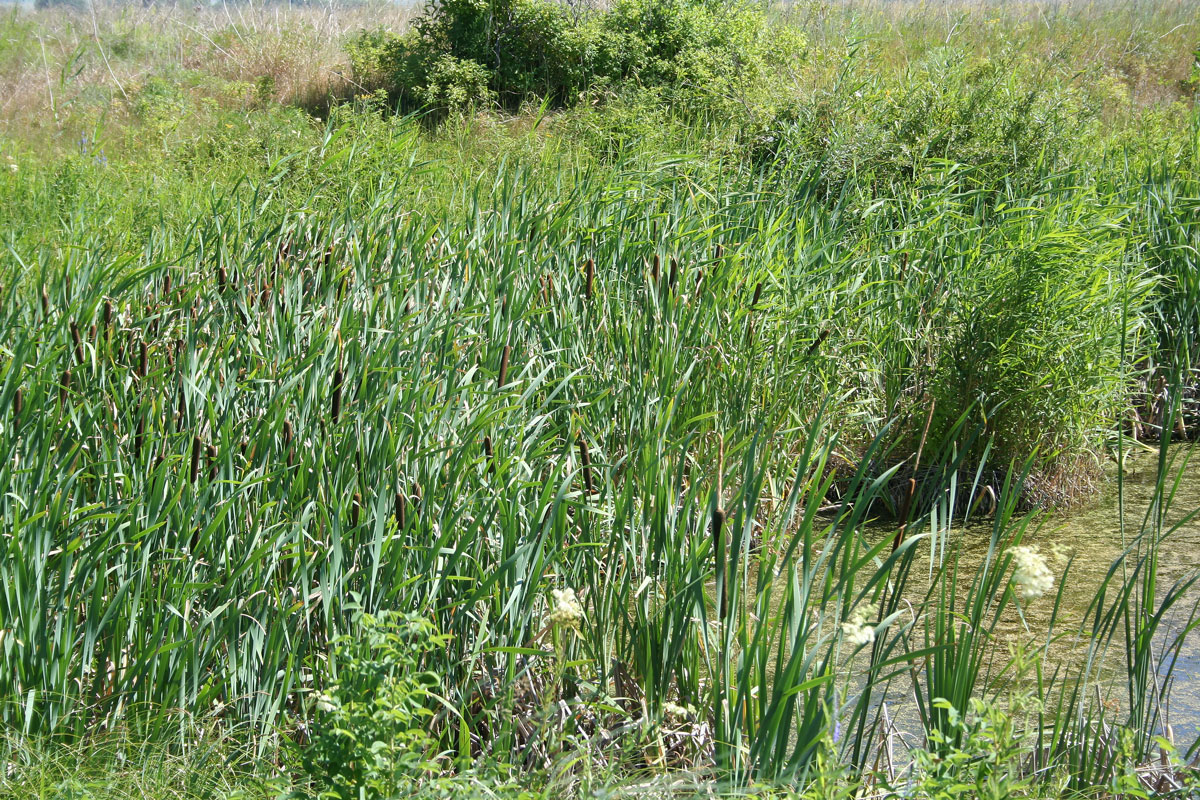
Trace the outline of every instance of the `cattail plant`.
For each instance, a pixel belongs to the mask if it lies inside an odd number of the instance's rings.
[[[81,335],[79,327],[76,321],[72,320],[70,324],[70,332],[74,347],[74,351],[77,362],[81,365],[84,363],[84,354]]]
[[[505,345],[502,352],[497,384],[497,388],[503,388],[507,383],[507,374],[511,350],[511,346]]]
[[[342,387],[344,376],[342,369],[340,367],[335,370],[332,385],[331,410],[331,417],[334,424],[339,422],[341,413],[342,397]]]
[[[199,436],[194,436],[192,443],[190,463],[189,479],[192,484],[196,483],[199,475],[200,459],[202,447],[202,443]]]
[[[216,481],[219,472],[218,453],[216,446],[210,443],[206,449],[207,462],[209,470],[209,478],[210,482]]]
[[[716,588],[716,607],[719,620],[724,621],[727,615],[726,594],[724,527],[726,519],[726,512],[718,505],[712,512],[710,524],[710,532],[713,550]]]
[[[69,368],[63,372],[60,382],[59,393],[59,403],[61,407],[67,403],[67,397],[71,384],[72,374]]]
[[[585,264],[585,298],[590,301],[593,297],[593,291],[595,272],[595,263],[593,258],[588,258]]]
[[[294,465],[294,450],[292,446],[294,435],[293,427],[290,420],[285,420],[283,428],[283,435],[284,445],[287,454],[286,456],[287,466],[290,470]]]
[[[18,387],[14,395],[12,405],[12,414],[14,427],[19,426],[21,416],[23,408],[23,388]]]
[[[586,496],[591,497],[594,493],[591,470],[591,461],[588,446],[585,438],[580,434],[578,440],[578,446],[582,468],[582,474],[585,488]]]
[[[145,425],[145,413],[140,411],[135,429],[134,442],[134,455],[135,459],[140,458],[144,443]]]

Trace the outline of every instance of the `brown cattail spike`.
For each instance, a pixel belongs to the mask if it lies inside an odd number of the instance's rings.
[[[672,256],[670,264],[670,270],[668,280],[668,287],[672,289],[675,287],[677,281],[678,269],[678,259]]]
[[[202,444],[199,437],[194,437],[191,450],[190,469],[190,482],[194,484],[197,480],[199,473],[200,457]]]
[[[104,332],[106,339],[110,334],[110,330],[113,319],[113,308],[112,301],[106,298],[103,309],[103,324]]]
[[[219,267],[217,275],[218,285],[219,292],[224,293],[228,279],[227,272],[224,267]]]
[[[19,423],[20,418],[23,408],[23,389],[18,388],[13,399],[12,409],[14,424]]]
[[[502,353],[497,386],[501,388],[507,384],[507,375],[511,351],[511,346],[506,345],[503,350]]]
[[[711,522],[711,533],[713,545],[716,587],[716,599],[718,618],[723,621],[726,617],[725,559],[723,532],[726,516],[725,511],[718,507],[713,512]]]
[[[395,518],[398,530],[404,530],[406,526],[406,510],[407,502],[402,492],[396,491],[394,498],[394,510]]]
[[[332,390],[331,417],[335,424],[339,422],[341,412],[342,394],[342,385],[344,377],[342,369],[337,369],[334,374]]]
[[[660,270],[660,256],[656,253],[653,257],[651,275],[653,284],[657,287],[659,282]]]
[[[138,376],[140,378],[145,378],[148,373],[148,347],[145,341],[140,342],[139,351]]]
[[[493,458],[493,448],[490,436],[485,436],[483,440],[483,448],[486,459],[490,467],[494,469],[492,464]]]
[[[67,399],[67,395],[71,384],[71,369],[66,369],[63,374],[60,385],[59,398],[60,405],[65,405]]]
[[[135,430],[134,443],[134,458],[140,458],[144,442],[145,418],[145,414],[139,414],[139,416]]]
[[[76,321],[72,321],[70,325],[70,331],[75,350],[75,355],[78,363],[83,364],[84,360],[84,355],[80,330]]]
[[[593,296],[593,292],[595,269],[594,259],[590,258],[586,260],[585,269],[585,295],[586,299],[591,300]]]
[[[578,445],[582,467],[582,473],[585,487],[586,495],[590,496],[594,493],[592,479],[590,454],[586,440],[581,435],[578,441]]]
[[[352,500],[350,524],[351,529],[357,528],[359,524],[362,500],[361,494],[356,492],[353,496]]]
[[[217,459],[218,452],[216,447],[210,444],[206,449],[206,453],[209,470],[209,481],[215,481],[218,475],[219,465]]]

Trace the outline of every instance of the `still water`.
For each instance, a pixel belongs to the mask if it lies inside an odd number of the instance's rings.
[[[1188,579],[1200,568],[1200,454],[1194,444],[1173,445],[1167,453],[1166,493],[1170,500],[1157,525],[1155,500],[1159,458],[1157,450],[1137,449],[1127,460],[1120,492],[1115,476],[1103,496],[1083,509],[1064,514],[1046,514],[1031,525],[1023,543],[1037,545],[1057,575],[1053,592],[1025,606],[1023,616],[1010,604],[996,626],[997,670],[1011,644],[1045,640],[1057,591],[1062,584],[1062,599],[1055,631],[1062,636],[1047,652],[1046,667],[1064,664],[1079,668],[1084,641],[1075,635],[1114,561],[1145,531],[1160,530],[1164,537],[1159,551],[1158,594],[1160,600],[1175,582]],[[1177,744],[1186,750],[1200,733],[1200,628],[1189,635],[1175,663],[1167,715]],[[991,521],[978,521],[952,531],[950,539],[963,543],[959,575],[970,575],[986,555],[992,529]],[[1200,599],[1200,587],[1193,587],[1174,607],[1156,638],[1155,657],[1164,651],[1190,617]],[[1123,708],[1119,680],[1124,676],[1122,643],[1118,641],[1109,649],[1102,674],[1113,677],[1112,707]],[[913,569],[922,571],[928,563],[928,547]],[[1132,569],[1137,558],[1126,558],[1127,568]],[[1058,561],[1050,553],[1060,553]]]

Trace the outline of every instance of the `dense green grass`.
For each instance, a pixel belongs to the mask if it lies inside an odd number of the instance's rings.
[[[1191,585],[1158,586],[1157,553],[1170,531],[1171,435],[1196,429],[1187,400],[1197,359],[1200,118],[1187,100],[1126,109],[1115,119],[1085,107],[1096,80],[984,64],[965,46],[936,49],[909,71],[873,55],[858,82],[837,76],[817,89],[737,121],[670,109],[632,90],[597,106],[513,119],[484,113],[442,120],[390,116],[371,103],[337,107],[319,121],[294,108],[243,108],[172,92],[66,147],[15,135],[0,140],[0,232],[0,409],[0,704],[13,792],[112,793],[128,772],[109,748],[144,748],[147,786],[176,770],[196,778],[178,796],[367,790],[383,795],[536,791],[583,795],[641,781],[662,794],[758,788],[826,796],[865,787],[927,797],[962,783],[975,795],[1129,789],[1156,748],[1168,687],[1155,679],[1162,623]],[[1136,523],[1083,622],[1058,622],[1060,596],[1018,599],[1012,554],[1040,520],[1035,504],[1078,501],[1098,485],[1132,410],[1164,439],[1155,512]],[[1028,602],[1050,607],[1013,661],[996,660],[995,630]],[[908,771],[892,769],[887,706],[929,744]],[[983,563],[962,556],[961,517],[995,508]],[[552,591],[572,588],[582,602],[579,628],[553,623]],[[1077,658],[1060,660],[1061,642],[1078,633]]]

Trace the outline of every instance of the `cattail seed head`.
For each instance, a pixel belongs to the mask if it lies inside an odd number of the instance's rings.
[[[218,292],[224,293],[228,279],[227,270],[223,266],[218,268],[217,276],[218,288]]]
[[[594,259],[590,258],[586,260],[585,269],[585,295],[586,299],[591,300],[593,296],[593,289],[595,269]]]
[[[594,493],[591,473],[591,464],[590,455],[587,443],[582,434],[578,441],[578,445],[582,467],[582,473],[587,496],[591,496]]]
[[[670,270],[668,280],[668,286],[673,289],[676,285],[678,272],[678,260],[676,257],[672,257],[670,263]]]
[[[200,457],[202,444],[200,439],[197,435],[193,440],[191,452],[190,469],[190,482],[194,484],[197,480],[199,472]]]
[[[80,331],[77,322],[73,320],[70,325],[70,332],[75,349],[75,355],[78,362],[82,364],[84,360],[84,356]]]
[[[14,424],[19,423],[20,418],[23,408],[23,388],[18,388],[14,394],[12,409]]]
[[[88,338],[91,342],[95,343],[97,340],[97,325],[94,323],[92,323],[89,328],[89,333]]]
[[[145,341],[141,341],[139,347],[138,377],[144,379],[148,373],[148,347]]]
[[[145,414],[140,414],[135,428],[134,445],[134,454],[135,458],[140,458],[144,442],[145,420]]]
[[[511,350],[511,346],[507,345],[503,348],[500,366],[497,385],[501,388],[507,384],[507,375]]]
[[[339,422],[341,410],[343,373],[342,369],[337,369],[334,374],[332,390],[331,415],[332,419],[335,424]]]
[[[218,452],[216,446],[209,444],[206,449],[206,453],[209,470],[209,481],[215,481],[218,475],[219,464],[217,460]]]
[[[394,499],[394,514],[398,530],[404,530],[406,526],[406,510],[407,502],[402,492],[397,490]]]
[[[60,382],[59,401],[60,405],[65,405],[67,399],[67,395],[70,388],[72,375],[70,369],[66,369],[63,374]]]
[[[113,305],[111,299],[106,299],[103,308],[103,324],[106,336],[113,321]]]
[[[353,495],[351,509],[350,527],[353,529],[357,528],[359,524],[362,500],[362,495],[357,492]]]
[[[660,256],[656,253],[653,257],[651,273],[652,281],[656,286],[659,282],[660,270]]]

